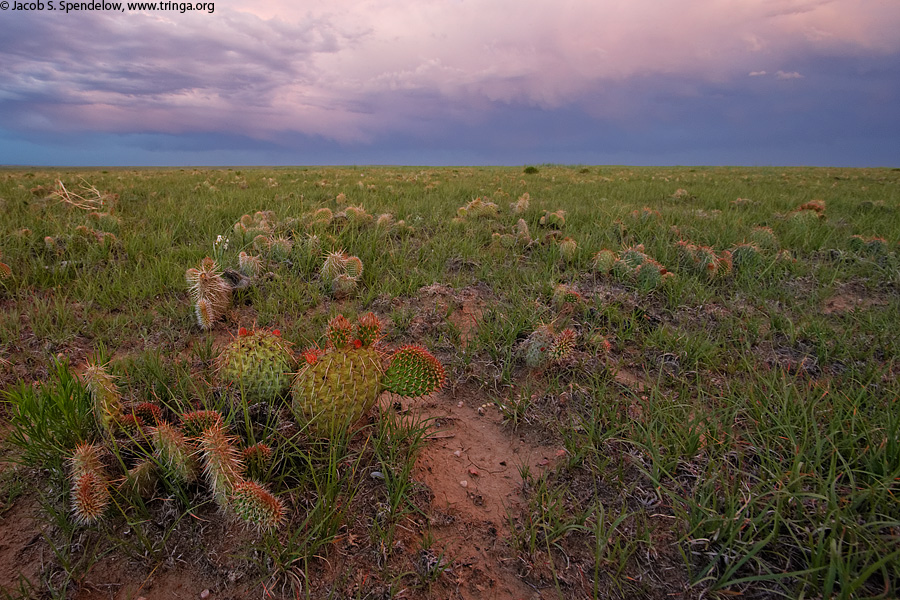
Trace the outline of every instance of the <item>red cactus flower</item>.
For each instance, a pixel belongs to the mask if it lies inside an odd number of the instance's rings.
[[[272,334],[278,337],[281,337],[281,333],[280,329],[274,329],[272,332]]]
[[[353,344],[354,348],[358,349],[362,347],[362,341],[358,339],[354,339]]]
[[[238,331],[238,336],[240,337],[244,337],[249,335],[249,331],[244,327],[240,327]]]

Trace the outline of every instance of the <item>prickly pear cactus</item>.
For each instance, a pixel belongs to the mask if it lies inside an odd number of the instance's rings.
[[[190,292],[195,304],[195,310],[198,323],[202,329],[210,329],[225,313],[231,303],[231,288],[222,276],[215,261],[211,258],[207,257],[201,261],[199,268],[191,268],[186,271],[186,280],[190,288]]]
[[[542,325],[535,330],[525,341],[524,350],[524,356],[526,365],[531,368],[536,368],[547,364],[550,360],[550,351],[553,346],[556,335],[551,325]]]
[[[122,416],[122,405],[120,396],[113,379],[104,366],[98,363],[90,363],[82,375],[86,387],[91,395],[95,420],[106,434],[113,435],[116,427]]]
[[[414,397],[427,395],[439,388],[443,385],[445,375],[443,367],[435,357],[422,347],[410,345],[402,347],[391,357],[389,366],[385,373],[382,383],[383,388],[401,396]]]
[[[288,342],[282,339],[278,330],[248,330],[242,327],[238,332],[238,336],[222,351],[217,360],[218,376],[221,381],[240,392],[245,402],[255,402],[271,400],[286,392],[290,386],[293,367],[293,357]]]
[[[294,379],[291,389],[293,411],[298,420],[308,425],[311,431],[318,434],[328,435],[358,420],[372,407],[381,391],[389,390],[402,395],[416,396],[431,393],[443,384],[444,372],[437,360],[421,347],[403,347],[392,356],[386,373],[382,365],[383,353],[377,346],[381,327],[376,317],[370,313],[361,317],[354,331],[348,320],[340,315],[330,320],[327,331],[328,345],[325,349],[312,349],[303,353],[306,363]]]

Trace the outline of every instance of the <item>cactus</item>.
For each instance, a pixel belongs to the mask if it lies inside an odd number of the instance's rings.
[[[230,505],[239,517],[250,524],[254,525],[261,531],[271,531],[277,529],[284,520],[286,511],[281,501],[255,482],[242,480],[236,483],[230,498]]]
[[[136,417],[140,418],[143,423],[150,424],[154,426],[158,425],[163,420],[162,411],[158,405],[148,402],[144,402],[133,407],[132,412]]]
[[[532,240],[527,223],[524,219],[520,218],[517,222],[516,227],[516,237],[518,242],[524,245],[531,244]]]
[[[221,427],[223,423],[222,415],[218,412],[213,410],[200,410],[181,414],[181,429],[184,435],[188,438],[199,438],[205,430],[214,427]]]
[[[0,261],[0,279],[5,279],[11,277],[12,273],[11,267],[4,263]],[[2,257],[2,251],[0,251],[0,257]]]
[[[760,250],[756,245],[748,243],[739,244],[732,248],[731,252],[734,268],[738,271],[751,270],[759,264],[760,258]]]
[[[643,243],[635,246],[624,249],[612,266],[612,271],[615,276],[620,279],[633,281],[641,289],[645,291],[655,289],[671,276],[667,271],[665,267],[645,253]]]
[[[170,474],[180,481],[186,483],[191,483],[195,481],[197,476],[197,465],[194,456],[195,449],[186,439],[180,430],[164,421],[151,431],[151,436],[159,464]]]
[[[73,483],[72,492],[73,511],[77,522],[84,524],[90,524],[96,522],[102,515],[110,501],[110,497],[107,480],[101,473],[90,472],[85,474]]]
[[[577,251],[577,243],[572,237],[566,237],[559,242],[559,249],[561,254],[566,261],[571,261],[575,258]]]
[[[118,489],[119,493],[127,497],[137,497],[145,499],[151,498],[155,490],[159,477],[158,470],[155,463],[151,460],[142,460],[127,472],[125,479],[119,484]]]
[[[573,288],[564,284],[560,284],[555,287],[551,297],[551,300],[554,306],[559,309],[565,309],[570,308],[579,304],[583,301],[582,295]]]
[[[728,275],[732,272],[733,260],[731,252],[727,250],[718,255],[713,248],[706,246],[699,246],[683,240],[676,243],[682,264],[710,280]]]
[[[567,358],[574,350],[576,334],[572,329],[566,329],[559,334],[553,341],[548,351],[548,357],[551,361],[558,362]]]
[[[291,389],[293,411],[298,420],[309,425],[315,433],[328,434],[359,419],[372,407],[381,391],[388,390],[401,395],[426,395],[442,387],[445,373],[439,362],[424,349],[416,346],[400,348],[390,359],[386,371],[382,366],[382,353],[377,344],[380,328],[377,318],[371,313],[362,317],[356,327],[357,337],[352,339],[352,327],[347,319],[340,315],[330,320],[326,334],[329,342],[325,350],[313,349],[304,353],[305,364],[295,377]]]
[[[201,262],[199,268],[191,268],[186,271],[186,280],[190,287],[190,293],[195,303],[197,320],[202,329],[211,329],[216,321],[220,319],[228,308],[231,300],[231,288],[222,276],[214,260],[206,256]]]
[[[572,330],[567,329],[558,334],[554,330],[552,325],[541,325],[523,342],[522,350],[526,366],[530,368],[543,368],[566,359],[574,349],[576,333]]]
[[[245,476],[254,480],[261,480],[268,470],[271,463],[273,453],[271,448],[267,445],[263,443],[258,443],[244,449],[241,456]]]
[[[203,466],[204,474],[215,499],[220,508],[225,509],[228,504],[228,500],[236,485],[244,479],[240,476],[244,469],[239,451],[236,446],[236,438],[226,433],[224,427],[220,424],[216,424],[203,431],[197,442]]]
[[[566,211],[562,210],[551,212],[545,210],[539,221],[540,225],[552,227],[561,228],[565,225],[565,221]]]
[[[865,253],[876,256],[884,256],[888,254],[888,245],[886,239],[879,237],[864,237],[859,235],[855,235],[850,238],[849,244],[850,249],[856,252]]]
[[[421,346],[409,345],[400,348],[394,353],[390,361],[390,365],[385,372],[381,384],[383,388],[401,396],[412,397],[425,396],[440,388],[443,384],[445,376],[444,369],[437,359]]]
[[[217,374],[221,381],[232,386],[241,393],[245,402],[269,401],[285,392],[290,385],[290,373],[293,369],[294,362],[289,343],[282,339],[278,330],[250,330],[240,328],[237,336],[222,351],[216,360]]]
[[[592,264],[594,271],[603,274],[607,274],[612,270],[615,263],[618,258],[614,251],[606,249],[602,249],[593,256]]]
[[[357,256],[349,256],[342,250],[326,254],[320,273],[323,281],[330,286],[331,293],[336,298],[343,298],[352,294],[355,290],[363,271],[362,261]]]
[[[770,227],[759,226],[752,229],[750,235],[750,240],[762,249],[769,250],[778,250],[780,245],[776,235]]]
[[[658,211],[645,206],[640,210],[634,210],[631,214],[631,218],[645,223],[653,221],[657,221],[661,219],[661,215]]]
[[[238,258],[238,263],[240,272],[249,277],[258,277],[262,271],[262,262],[259,256],[250,255],[243,251],[240,251]]]
[[[83,524],[90,524],[96,522],[102,515],[111,500],[108,488],[108,480],[102,460],[103,448],[92,444],[81,444],[75,448],[69,460],[71,489],[73,511],[76,521]]]
[[[107,435],[112,436],[118,423],[122,416],[122,407],[121,398],[112,377],[107,371],[105,367],[95,362],[88,364],[82,376],[85,386],[91,395],[93,411],[96,422]]]
[[[517,202],[510,204],[510,209],[513,214],[519,214],[523,213],[528,210],[530,202],[530,196],[528,192],[526,192],[518,198]]]
[[[370,346],[379,341],[381,334],[381,324],[375,313],[368,312],[358,318],[356,329],[357,337],[363,346]]]
[[[344,211],[350,225],[361,226],[370,223],[374,217],[366,212],[362,206],[357,207],[349,206]]]
[[[498,215],[499,211],[499,207],[495,203],[478,198],[475,198],[466,205],[457,209],[457,215],[462,218],[471,217],[477,218],[484,217],[492,217]]]

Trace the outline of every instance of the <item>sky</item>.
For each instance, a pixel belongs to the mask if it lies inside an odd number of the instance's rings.
[[[900,167],[900,0],[222,0],[182,13],[183,3],[169,3],[170,9],[122,9],[65,11],[63,1],[41,0],[35,10],[21,10],[18,0],[3,1],[0,12],[0,165],[88,166],[279,165],[479,165],[574,164]]]

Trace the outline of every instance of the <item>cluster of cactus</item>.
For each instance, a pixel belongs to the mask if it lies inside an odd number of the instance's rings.
[[[88,214],[88,218],[96,225],[97,229],[107,232],[113,232],[118,231],[121,223],[120,219],[110,212],[93,211]]]
[[[200,263],[199,268],[191,268],[186,271],[186,278],[191,296],[195,306],[195,313],[199,326],[206,330],[211,329],[217,321],[223,317],[231,302],[232,287],[224,278],[216,263],[212,258],[206,257]]]
[[[813,200],[802,204],[792,211],[787,216],[788,222],[797,227],[807,227],[819,222],[820,220],[825,218],[825,203],[821,200]]]
[[[876,256],[884,256],[888,254],[888,242],[883,238],[874,236],[866,237],[859,235],[852,235],[849,241],[849,248],[855,252],[864,253]]]
[[[650,290],[658,287],[668,279],[675,276],[661,264],[646,254],[643,244],[623,249],[618,255],[611,250],[603,249],[597,252],[593,257],[592,266],[594,270],[602,274],[612,273],[618,279],[635,283],[641,289]]]
[[[545,210],[540,218],[539,225],[557,228],[561,228],[565,226],[566,211],[562,210],[558,210],[554,212],[547,211]]]
[[[352,295],[355,291],[362,275],[363,269],[362,261],[358,257],[349,255],[342,250],[338,250],[326,254],[320,270],[321,279],[335,298],[344,298]]]
[[[732,271],[733,265],[732,253],[727,250],[717,254],[715,250],[708,246],[696,245],[684,240],[680,240],[676,244],[681,263],[685,267],[711,280],[729,275]]]
[[[111,250],[117,246],[118,240],[115,234],[81,225],[74,229],[74,233],[66,235],[48,236],[44,237],[44,246],[50,252],[57,255],[61,255],[67,252],[75,254],[87,251],[90,247],[98,247],[105,250]]]
[[[258,211],[252,215],[245,214],[234,224],[233,230],[239,239],[253,239],[260,235],[267,236],[272,235],[275,231],[278,225],[277,220],[273,211]]]
[[[613,251],[608,249],[601,249],[592,257],[592,267],[594,271],[604,275],[611,272],[618,258],[617,254]]]
[[[528,192],[525,192],[518,198],[516,202],[510,204],[510,209],[513,214],[521,214],[527,211],[529,207],[530,203],[530,196]]]
[[[749,271],[753,269],[759,264],[761,257],[761,250],[757,245],[750,243],[742,243],[733,247],[730,251],[733,264],[735,271]]]
[[[639,221],[645,223],[657,221],[661,219],[661,215],[659,211],[650,208],[645,206],[641,209],[632,211],[630,215],[633,220]]]
[[[566,329],[557,334],[551,324],[540,326],[525,339],[522,346],[522,352],[526,366],[530,368],[544,368],[553,364],[558,364],[570,356],[575,346],[576,335],[573,329]]]
[[[493,202],[485,200],[479,197],[472,200],[468,204],[457,209],[457,215],[458,219],[488,217],[493,217],[499,214],[499,206]]]
[[[240,393],[245,402],[252,403],[271,400],[285,394],[290,387],[291,377],[295,362],[289,343],[282,338],[279,330],[248,329],[241,327],[238,331],[238,335],[222,350],[216,360],[218,379]]]
[[[572,287],[565,284],[558,284],[554,289],[551,298],[553,306],[562,311],[569,311],[582,304],[584,299],[580,293]]]
[[[292,406],[296,418],[312,432],[326,436],[337,430],[358,420],[372,407],[381,391],[389,391],[403,396],[414,397],[427,395],[442,387],[445,376],[444,369],[436,358],[420,346],[404,346],[385,359],[385,351],[380,347],[381,323],[373,313],[366,313],[359,318],[355,326],[340,314],[329,321],[326,333],[327,343],[324,348],[312,348],[303,353],[304,364],[295,377],[291,386]]]
[[[774,232],[770,227],[764,226],[757,226],[752,229],[749,236],[750,241],[761,249],[768,250],[778,250],[780,246],[779,240]]]
[[[516,222],[516,231],[514,234],[510,233],[493,233],[493,242],[505,248],[512,248],[518,246],[526,247],[532,244],[532,240],[527,222],[521,218]]]
[[[293,243],[291,239],[283,235],[263,234],[258,234],[253,240],[252,245],[254,250],[261,256],[265,257],[269,260],[275,262],[282,262],[288,259],[293,249]]]
[[[359,228],[374,224],[379,231],[398,234],[411,232],[412,228],[403,220],[396,220],[392,214],[388,213],[373,215],[369,213],[361,206],[348,206],[343,210],[336,213],[326,207],[320,208],[306,213],[299,218],[299,223],[303,225],[311,232],[320,232],[329,228],[340,228],[347,225]],[[341,194],[339,194],[336,200],[341,205]],[[346,196],[343,196],[343,201],[346,201]]]
[[[272,452],[268,446],[258,443],[241,450],[238,438],[228,432],[223,416],[215,410],[199,410],[181,414],[177,426],[164,419],[162,409],[157,405],[144,402],[124,411],[121,396],[105,367],[93,363],[81,377],[92,398],[94,417],[103,434],[104,443],[80,444],[69,456],[69,478],[74,517],[78,522],[88,524],[100,519],[116,493],[126,501],[135,497],[151,499],[161,479],[184,484],[194,484],[202,474],[219,508],[233,513],[261,530],[277,529],[285,514],[283,504],[256,481],[262,478],[268,470]],[[123,475],[114,479],[109,475],[111,466],[123,470]],[[106,460],[111,450],[117,453],[118,460]]]

